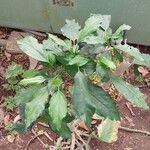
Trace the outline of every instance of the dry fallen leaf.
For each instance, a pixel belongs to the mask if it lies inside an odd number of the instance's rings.
[[[15,136],[13,135],[9,135],[8,134],[7,139],[10,143],[13,143],[15,139]]]
[[[13,123],[17,123],[21,118],[20,115],[17,115],[14,119]]]
[[[129,122],[129,126],[135,126],[134,122],[133,124],[133,119],[127,116],[125,116],[125,119]]]
[[[4,53],[7,59],[7,61],[10,61],[11,59],[11,54],[6,52],[6,50]]]
[[[0,124],[3,122],[4,118],[4,112],[2,108],[0,108]]]
[[[79,123],[79,127],[83,129],[88,130],[87,126],[86,126],[84,121],[82,121]]]
[[[29,58],[30,64],[29,68],[30,70],[35,69],[38,63],[38,61],[30,57]]]
[[[4,72],[4,67],[0,66],[0,76],[4,77],[5,71]]]
[[[8,113],[4,118],[4,125],[7,126],[9,124],[10,116]]]
[[[137,68],[139,69],[138,70],[142,75],[144,77],[148,74],[150,73],[147,69],[141,66]]]

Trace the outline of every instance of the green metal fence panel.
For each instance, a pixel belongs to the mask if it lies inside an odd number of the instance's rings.
[[[111,14],[112,16],[112,26],[114,30],[120,25],[124,23],[132,26],[132,30],[127,34],[128,40],[129,42],[147,45],[150,45],[150,0],[91,0],[36,0],[0,0],[0,26],[4,26],[17,28],[34,30],[47,32],[51,32],[60,33],[60,29],[64,24],[66,19],[76,19],[79,23],[83,24],[86,18],[92,13]]]

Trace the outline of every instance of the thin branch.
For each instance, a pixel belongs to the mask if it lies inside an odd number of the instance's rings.
[[[135,129],[124,127],[120,127],[119,129],[129,132],[132,132],[145,134],[149,136],[150,136],[150,132],[148,131]]]
[[[89,150],[90,148],[89,144],[93,136],[93,134],[92,132],[89,136],[86,144],[85,147],[86,150]]]
[[[37,135],[33,137],[28,143],[25,149],[26,150],[28,150],[30,145],[39,135]]]

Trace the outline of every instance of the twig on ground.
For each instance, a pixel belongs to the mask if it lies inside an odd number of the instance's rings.
[[[75,133],[72,133],[72,137],[71,146],[70,150],[74,150],[75,146],[75,142],[76,144],[75,139]]]
[[[148,87],[149,89],[150,85],[140,85],[137,87],[142,88],[147,88]]]
[[[32,132],[39,141],[43,146],[44,148],[46,144],[41,140],[39,136],[43,135],[45,133],[40,134],[36,134],[36,133],[32,128]],[[33,138],[33,140],[34,140],[34,139]],[[32,141],[31,140],[31,142],[32,142]]]
[[[60,137],[57,139],[56,146],[55,146],[57,149],[61,147],[61,143],[63,139],[64,138]]]
[[[93,134],[92,132],[89,136],[86,144],[85,147],[86,150],[90,150],[90,148],[89,144],[93,136]]]
[[[131,107],[131,104],[127,102],[126,105],[130,112],[132,116],[136,116],[135,115]]]
[[[125,127],[121,127],[118,129],[123,130],[128,132],[132,132],[145,134],[149,136],[150,136],[150,132],[149,131],[141,130],[130,128]]]
[[[49,135],[47,132],[42,133],[51,141],[53,141],[53,140]]]
[[[28,143],[25,149],[26,150],[28,150],[31,143],[39,136],[41,135],[37,135],[33,137]]]
[[[50,127],[46,124],[41,122],[38,122],[38,124],[47,128],[48,128]]]

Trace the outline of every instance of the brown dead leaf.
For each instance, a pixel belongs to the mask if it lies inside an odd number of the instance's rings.
[[[133,124],[133,119],[127,116],[125,116],[126,120],[129,122],[129,126],[135,126],[134,122]]]
[[[15,136],[13,135],[8,135],[7,138],[8,142],[13,143],[15,140]]]
[[[7,59],[7,61],[10,61],[11,59],[11,54],[5,51],[4,53]]]
[[[6,127],[9,123],[10,119],[10,115],[8,113],[4,118],[4,124]]]
[[[4,118],[4,112],[2,108],[0,108],[0,124],[3,122]]]
[[[38,63],[38,61],[30,57],[29,58],[30,64],[29,68],[30,70],[35,69]]]
[[[88,130],[87,126],[86,126],[84,121],[82,121],[79,123],[79,127],[83,129]]]
[[[150,73],[148,70],[148,69],[145,68],[141,66],[137,68],[139,69],[138,70],[142,75],[144,77],[148,74]]]
[[[35,68],[38,70],[39,70],[43,69],[43,65],[39,65]]]
[[[4,72],[4,67],[0,66],[0,76],[4,77],[5,71]]]
[[[133,112],[131,103],[127,102],[126,101],[126,105],[130,112],[132,116],[135,116],[134,112]]]
[[[17,115],[14,119],[13,123],[17,123],[21,118],[20,115]]]

